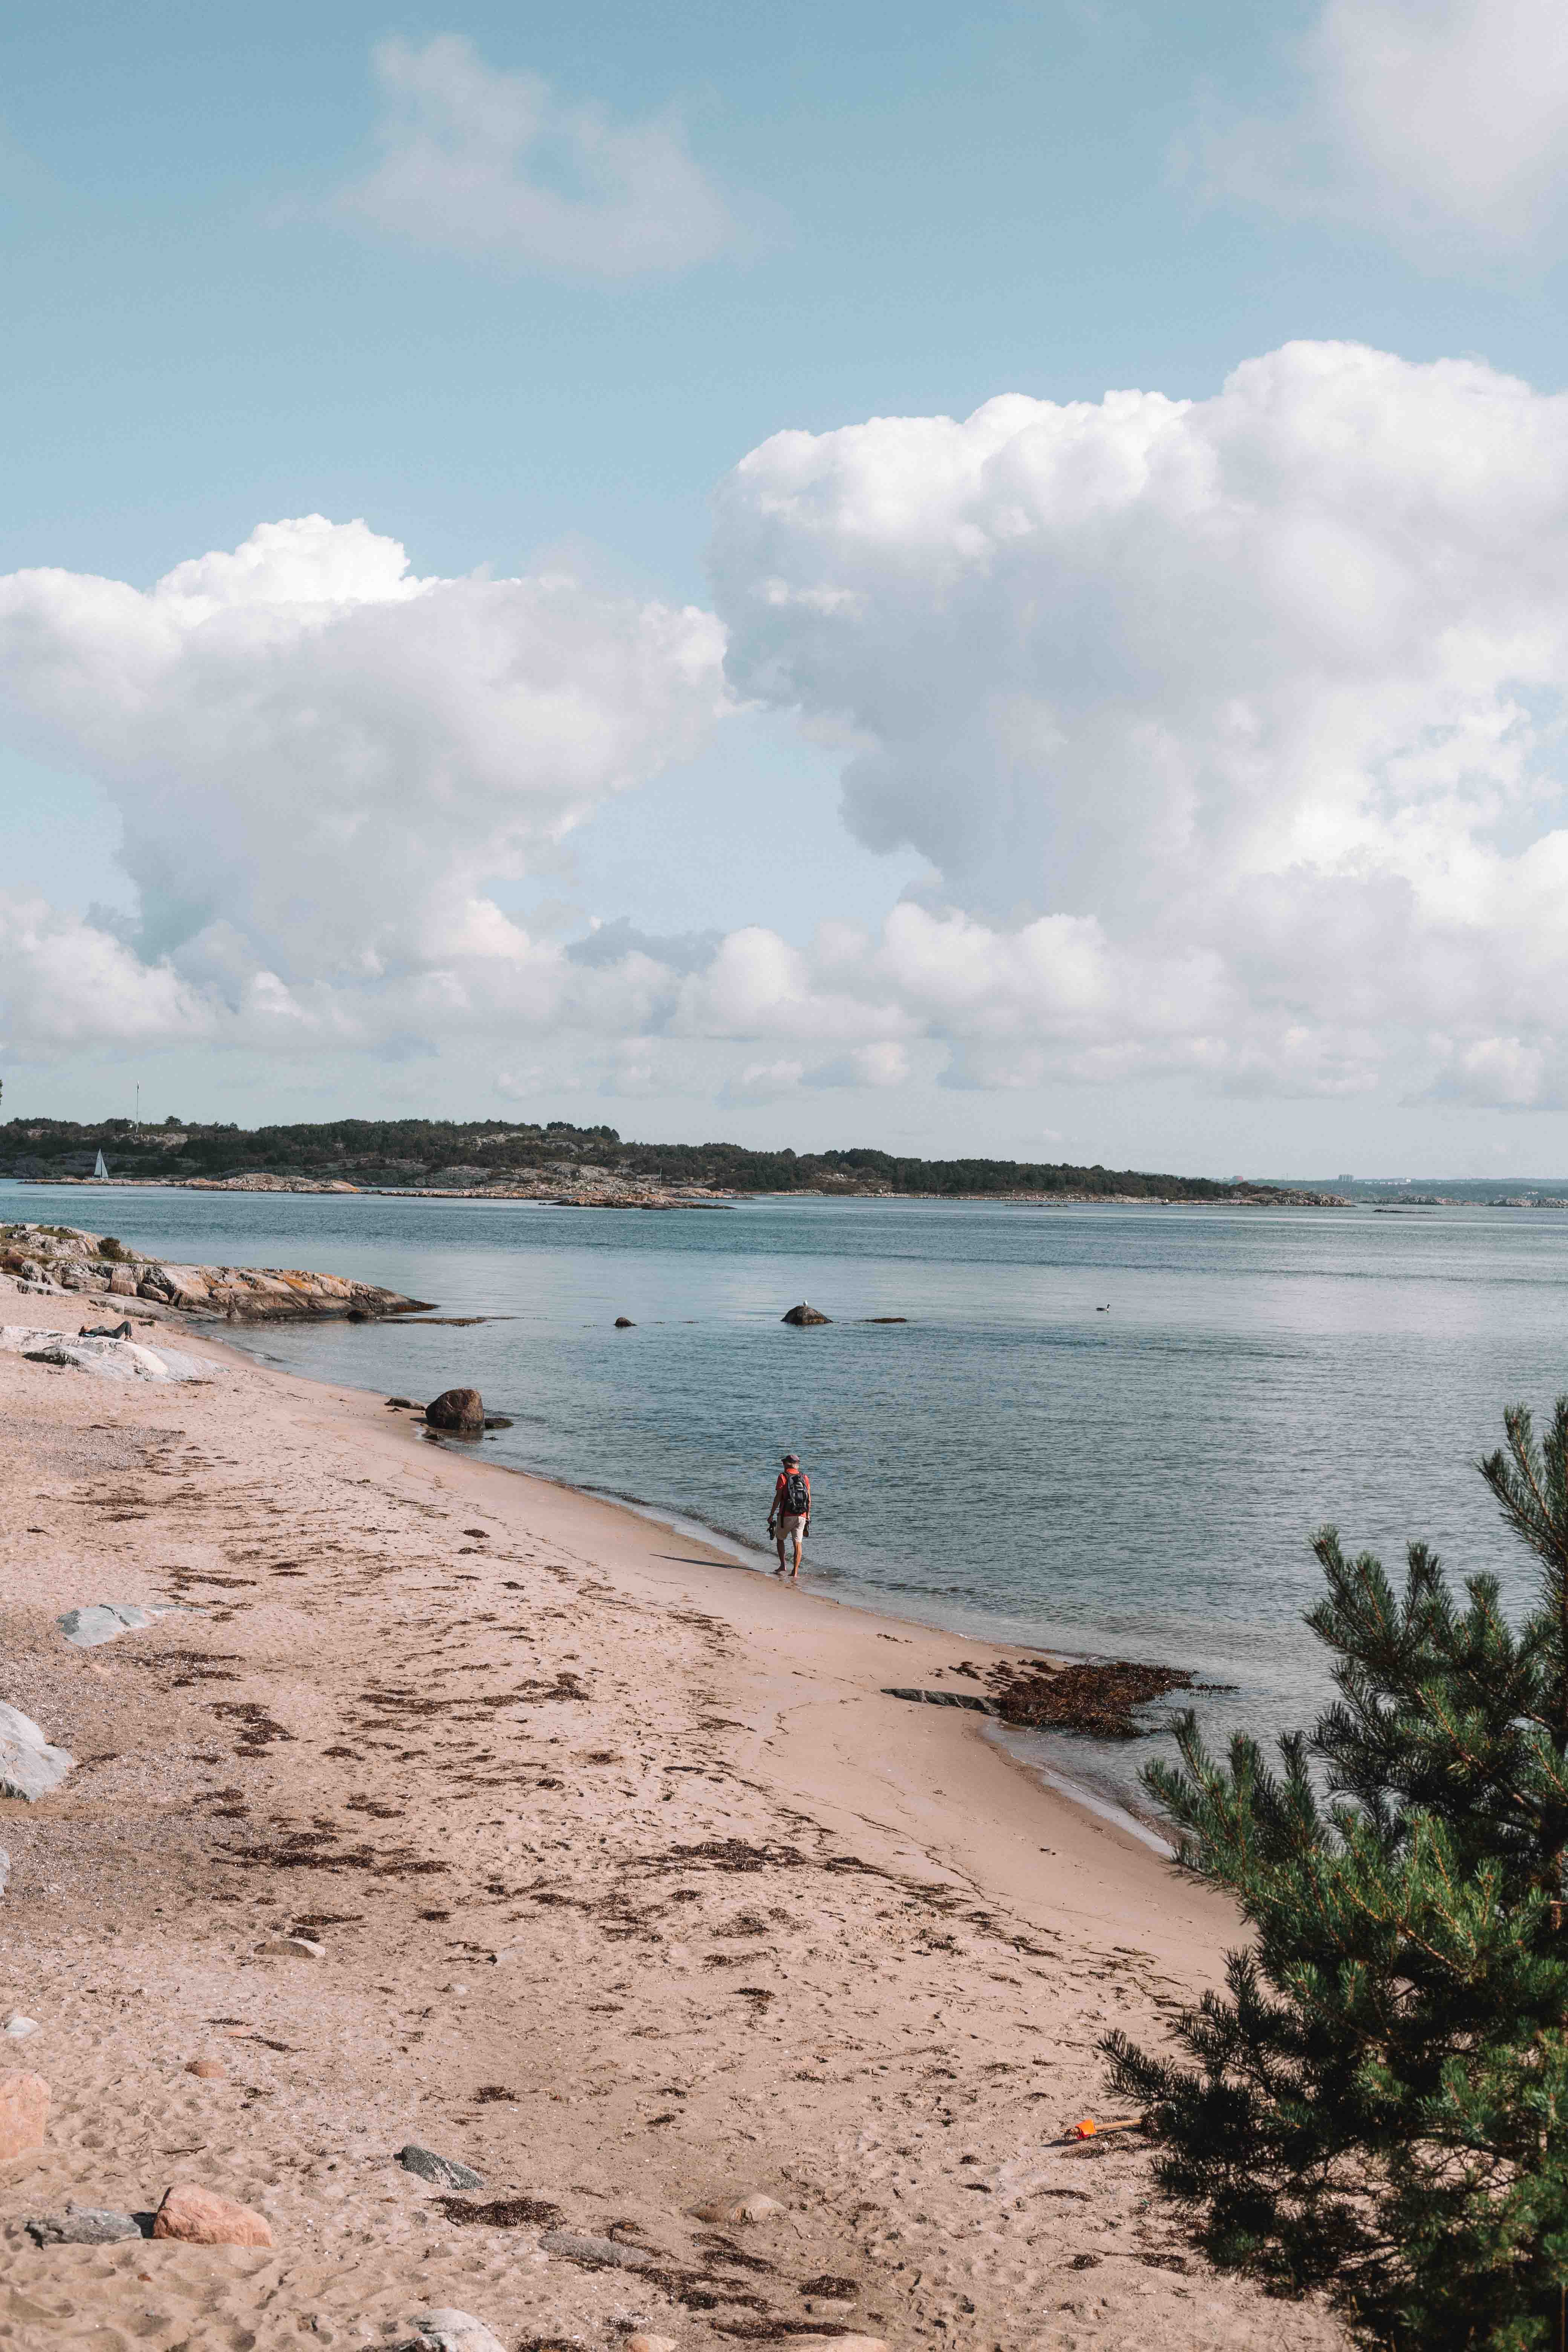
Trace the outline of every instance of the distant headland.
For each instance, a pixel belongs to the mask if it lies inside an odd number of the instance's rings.
[[[119,1118],[89,1124],[22,1117],[0,1126],[0,1176],[42,1182],[95,1182],[100,1159],[110,1182],[257,1191],[354,1192],[538,1201],[564,1205],[662,1207],[712,1204],[753,1194],[1229,1204],[1265,1207],[1341,1207],[1341,1195],[1313,1188],[1076,1165],[973,1158],[925,1160],[860,1148],[816,1153],[752,1150],[734,1143],[660,1144],[628,1141],[606,1126],[353,1119],[258,1128],[171,1120],[143,1127]]]

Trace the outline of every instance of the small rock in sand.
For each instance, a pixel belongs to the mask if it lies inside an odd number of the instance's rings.
[[[161,1616],[174,1612],[176,1604],[150,1604],[102,1602],[69,1611],[57,1620],[64,1637],[77,1648],[90,1648],[116,1639],[128,1631],[141,1630],[155,1623]]]
[[[396,2348],[395,2352],[503,2352],[503,2347],[489,2327],[470,2315],[452,2307],[441,2307],[418,2315],[410,2323],[416,2333]]]
[[[693,2209],[695,2218],[715,2224],[749,2224],[772,2220],[785,2210],[779,2201],[761,2192],[749,2192],[738,2198],[718,2200]]]
[[[626,2352],[677,2352],[677,2340],[661,2335],[637,2331],[628,2335],[626,2339]]]
[[[218,2062],[206,2058],[199,2058],[186,2063],[184,2070],[187,2074],[205,2080],[226,2081],[226,2071]]]
[[[656,2267],[658,2256],[615,2240],[568,2231],[544,2231],[539,2242],[542,2251],[593,2267],[622,2267],[638,2270]]]
[[[220,2194],[192,2183],[172,2187],[166,2193],[153,2220],[153,2237],[208,2245],[226,2244],[272,2246],[271,2227],[262,2215]]]
[[[0,1848],[0,1895],[4,1895],[11,1873],[12,1862],[8,1851]]]
[[[834,2333],[821,2336],[797,2335],[791,2338],[792,2352],[889,2352],[886,2340],[864,2335]]]
[[[141,2226],[133,2215],[108,2209],[69,2206],[63,2213],[26,2220],[24,2226],[37,2246],[54,2244],[108,2244],[141,2238]]]
[[[455,1388],[445,1391],[426,1406],[425,1420],[431,1428],[462,1433],[479,1433],[486,1424],[481,1393],[473,1388]]]
[[[10,2040],[18,2041],[27,2038],[40,2030],[38,2022],[19,2011],[13,2011],[6,2018],[1,2032]]]
[[[50,2096],[49,2088],[44,2079],[28,2072],[0,2075],[0,2163],[34,2151],[44,2144]]]
[[[454,2190],[478,2189],[483,2186],[482,2177],[470,2168],[458,2160],[444,2157],[411,2142],[398,2150],[396,2159],[403,2168],[446,2189]]]
[[[68,1751],[50,1745],[37,1724],[12,1706],[0,1703],[0,1795],[34,1801],[58,1787],[76,1762]]]
[[[302,1936],[287,1936],[269,1938],[256,1948],[256,1958],[322,1961],[326,1956],[326,1947]]]

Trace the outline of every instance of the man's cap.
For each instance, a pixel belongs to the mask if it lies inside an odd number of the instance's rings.
[[[786,1465],[792,1463],[798,1464],[800,1457],[796,1453],[787,1452],[782,1457],[783,1463]]]

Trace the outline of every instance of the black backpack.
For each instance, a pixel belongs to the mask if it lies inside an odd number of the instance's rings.
[[[798,1516],[805,1514],[809,1507],[809,1488],[804,1475],[798,1470],[785,1474],[784,1484],[783,1509],[786,1514]]]

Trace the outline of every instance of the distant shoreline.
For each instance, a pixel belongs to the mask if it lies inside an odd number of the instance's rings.
[[[900,1202],[1007,1206],[1111,1206],[1161,1208],[1340,1209],[1363,1205],[1335,1195],[1279,1191],[1243,1192],[1205,1197],[1055,1191],[954,1192],[805,1187],[776,1191],[670,1189],[647,1193],[584,1192],[572,1185],[562,1189],[488,1187],[459,1188],[354,1185],[342,1180],[94,1177],[72,1176],[10,1178],[19,1186],[81,1190],[92,1194],[119,1191],[164,1190],[268,1197],[303,1196],[491,1202],[552,1207],[656,1210],[725,1208],[747,1201]]]

